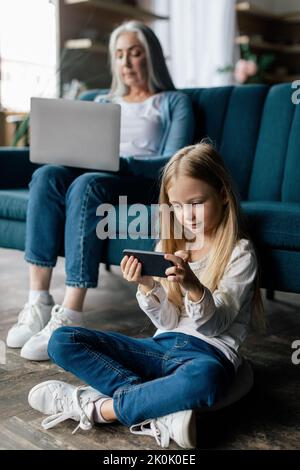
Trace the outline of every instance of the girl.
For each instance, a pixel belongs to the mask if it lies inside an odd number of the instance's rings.
[[[89,429],[93,424],[117,421],[129,426],[132,433],[153,435],[161,446],[167,447],[171,438],[183,448],[193,448],[196,444],[194,408],[211,407],[225,395],[241,362],[239,348],[246,337],[252,317],[259,325],[263,325],[262,304],[259,290],[257,261],[254,249],[245,230],[238,201],[221,157],[209,144],[201,143],[181,149],[173,156],[164,169],[159,200],[161,207],[172,207],[170,236],[165,240],[162,236],[158,248],[166,253],[165,258],[172,261],[174,265],[166,270],[166,278],[155,279],[141,275],[141,264],[132,257],[124,257],[120,264],[125,279],[138,285],[137,296],[138,304],[158,329],[153,337],[137,339],[113,332],[91,331],[77,327],[63,327],[55,331],[50,340],[48,352],[54,362],[90,385],[90,387],[75,387],[60,381],[47,381],[36,386],[29,392],[29,402],[32,407],[51,416],[42,422],[46,429],[68,418],[79,421],[78,427]],[[187,233],[180,239],[174,236],[175,222],[194,235],[196,249],[187,249]],[[204,221],[197,220],[197,210],[204,207]],[[165,227],[169,221],[164,210],[160,226]],[[191,207],[191,217],[186,218],[186,209]],[[203,221],[205,230],[198,231]]]

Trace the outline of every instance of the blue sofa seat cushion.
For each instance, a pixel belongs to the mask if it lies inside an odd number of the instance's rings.
[[[115,206],[116,220],[116,231],[118,235],[122,234],[124,237],[129,235],[129,238],[133,239],[136,237],[145,239],[151,236],[157,236],[159,227],[159,219],[158,206],[154,205],[151,208],[150,204],[146,206],[138,204],[131,204],[127,206],[127,212],[124,206]]]
[[[290,250],[300,250],[300,205],[297,203],[273,201],[244,201],[241,203],[243,211],[247,217],[251,233],[254,239],[258,239],[261,244],[274,248]],[[29,191],[26,189],[12,189],[10,190],[0,190],[0,218],[10,220],[25,221]],[[131,231],[135,228],[144,239],[151,236],[151,215],[150,206],[147,207],[147,221],[141,218],[146,223],[139,227],[133,222],[139,218],[139,213],[129,215],[124,218],[119,214],[120,209],[117,205],[116,210],[116,228],[117,238],[119,238],[120,231],[125,237],[130,233],[130,239],[134,242]],[[128,208],[133,208],[131,204]],[[152,244],[156,242],[152,239]]]
[[[300,205],[296,203],[265,201],[245,201],[241,203],[243,211],[247,218],[249,227],[251,234],[255,240],[259,240],[259,244],[268,245],[269,247],[290,250],[300,250]],[[120,206],[116,206],[116,230],[118,239],[120,232],[124,237],[128,236],[133,241],[135,229],[144,240],[150,237],[154,240],[153,235],[158,233],[154,228],[158,229],[158,225],[153,227],[154,222],[158,223],[157,217],[153,211],[151,216],[150,206],[147,206],[147,212],[140,217],[138,212],[134,216],[132,211],[134,204],[127,207],[131,210],[131,215],[124,213],[124,217],[120,216]],[[139,218],[142,222],[141,227],[136,223]]]
[[[28,200],[29,190],[27,189],[8,189],[6,190],[0,190],[0,218],[3,219],[26,221],[26,213]]]
[[[272,248],[277,248],[289,250],[300,250],[300,207],[299,203],[278,202],[266,201],[245,201],[241,204],[244,213],[247,217],[250,230],[252,235],[255,240],[259,240],[260,245],[266,245]]]

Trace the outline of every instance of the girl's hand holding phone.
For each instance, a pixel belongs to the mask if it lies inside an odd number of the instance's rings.
[[[155,282],[152,276],[142,276],[141,274],[142,266],[138,259],[133,256],[129,257],[125,255],[121,261],[120,265],[124,278],[129,282],[134,282],[143,286],[148,290],[151,290],[154,286]]]
[[[166,270],[167,280],[171,282],[178,282],[185,290],[189,291],[189,295],[192,301],[197,301],[201,299],[203,295],[204,291],[203,286],[197,277],[191,269],[187,261],[188,257],[187,252],[180,250],[174,254],[166,254],[165,259],[172,261],[174,265]]]

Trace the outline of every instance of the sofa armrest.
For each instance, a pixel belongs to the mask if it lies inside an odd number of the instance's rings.
[[[29,148],[27,147],[22,148],[8,147],[0,147],[0,189],[19,188],[27,187],[33,173],[40,165],[29,162]]]
[[[164,167],[167,163],[171,157],[171,155],[167,156],[160,155],[156,156],[120,156],[120,172],[131,175],[138,176],[144,176],[151,179],[158,180],[161,176]]]

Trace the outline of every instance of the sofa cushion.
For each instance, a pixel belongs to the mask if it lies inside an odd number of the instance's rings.
[[[248,220],[251,234],[255,240],[259,241],[259,245],[266,245],[273,248],[278,248],[290,250],[300,250],[300,205],[296,203],[253,201],[245,201],[241,203],[243,211]],[[139,214],[119,218],[120,205],[116,209],[118,239],[120,233],[130,242],[130,246],[134,247],[134,232],[135,228],[142,236],[137,239],[139,244],[142,238],[147,245],[147,239],[151,238],[151,228],[152,230],[152,244],[155,240],[153,235],[156,233],[153,229],[158,230],[158,226],[151,226],[151,215],[150,206],[147,206],[147,214],[141,217],[142,222],[141,226],[134,224],[134,220],[139,219]],[[157,217],[153,211],[152,216],[152,221],[158,223]],[[134,209],[134,205],[129,205],[130,210]]]
[[[26,214],[28,198],[29,190],[27,189],[12,189],[8,190],[0,190],[0,219],[7,219],[23,221],[27,220],[26,219]]]
[[[249,227],[254,240],[259,241],[259,245],[266,245],[273,248],[279,248],[289,250],[300,250],[300,205],[296,203],[277,202],[245,201],[242,204],[243,213],[248,217]]]
[[[196,142],[208,136],[215,144],[219,150],[232,177],[236,184],[236,188],[242,200],[247,199],[248,189],[251,176],[253,161],[261,119],[261,116],[268,90],[267,85],[245,85],[247,86],[225,87],[218,87],[203,89],[190,89],[184,90],[190,97],[192,101],[197,124],[196,133]]]
[[[243,211],[248,218],[249,222],[254,238],[258,238],[260,242],[274,248],[295,249],[300,249],[300,205],[296,203],[283,202],[243,201],[242,204]],[[0,218],[12,220],[25,221],[28,197],[28,190],[24,189],[15,189],[11,190],[0,190]],[[151,226],[151,215],[150,206],[146,206],[147,210],[147,216],[140,219],[144,222],[140,227],[134,223],[139,217],[139,212],[135,212],[133,204],[128,206],[132,212],[124,217],[120,217],[120,207],[116,206],[116,231],[118,239],[121,232],[126,241],[129,232],[130,244],[134,244],[133,231],[136,229],[144,240],[151,236],[151,227],[153,229],[153,225]],[[152,222],[154,217],[157,224],[157,217],[152,212]],[[156,243],[152,232],[152,243]]]
[[[243,199],[259,201],[281,201],[282,184],[285,168],[289,138],[296,106],[292,102],[292,90],[290,84],[280,84],[270,88],[265,104],[262,119],[254,160],[248,196]]]
[[[300,105],[295,106],[295,110],[293,116],[293,121],[291,127],[287,149],[284,173],[282,187],[281,200],[285,202],[300,202]]]
[[[141,204],[131,204],[127,206],[127,212],[120,205],[115,207],[116,213],[116,229],[118,234],[122,234],[126,238],[128,234],[132,240],[136,234],[140,234],[142,238],[148,238],[152,232],[153,237],[156,234],[159,227],[159,215],[157,210],[154,210],[159,206],[153,205],[151,209],[151,205],[146,206]]]
[[[21,250],[23,251],[25,248],[25,241],[26,225],[25,221],[8,219],[4,219],[0,218],[0,244],[1,248],[5,248]]]

